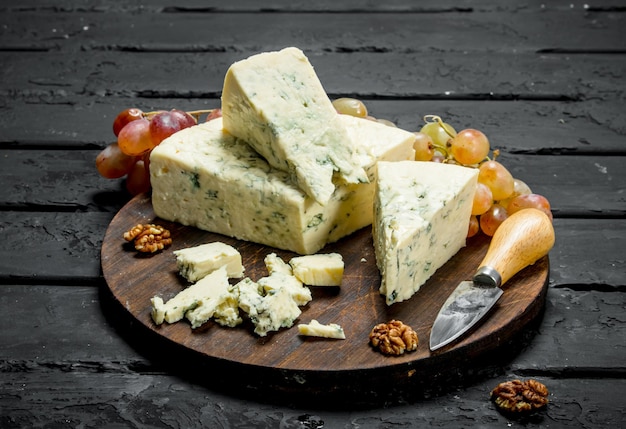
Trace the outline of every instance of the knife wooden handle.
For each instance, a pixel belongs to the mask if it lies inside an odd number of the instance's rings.
[[[548,216],[538,209],[530,208],[518,211],[507,218],[497,229],[492,239],[486,255],[479,267],[488,267],[500,274],[502,284],[506,283],[511,277],[524,268],[532,264],[547,254],[553,246],[555,241],[555,235],[552,223]]]

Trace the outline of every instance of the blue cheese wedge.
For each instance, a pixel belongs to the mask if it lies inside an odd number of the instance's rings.
[[[336,170],[346,183],[368,182],[367,175],[358,161],[355,144],[349,138],[346,130],[309,61],[302,51],[296,48],[287,48],[280,51],[261,53],[235,63],[229,68],[225,77],[222,95],[222,110],[224,127],[227,132],[246,141],[275,168],[287,172],[301,190],[322,205],[329,203],[334,191],[333,175]]]
[[[220,267],[225,266],[227,271],[227,275],[231,278],[241,278],[244,274],[244,269],[240,253],[233,247],[227,244],[220,242],[213,242],[197,246],[177,250],[173,252],[176,257],[177,267],[181,276],[193,283]]]
[[[174,323],[180,321],[188,313],[192,314],[189,318],[192,323],[192,327],[196,327],[209,320],[213,315],[218,307],[237,296],[233,294],[229,284],[227,272],[225,267],[221,267],[197,282],[183,290],[170,299],[165,303],[161,297],[156,296],[151,299],[152,307],[151,315],[156,324],[162,324],[164,321],[168,323]]]
[[[465,245],[478,173],[477,169],[448,164],[429,162],[406,161],[393,163],[379,162],[377,168],[377,187],[374,205],[375,217],[372,228],[376,259],[382,278],[380,293],[384,295],[388,305],[410,299],[430,277]]]
[[[337,253],[330,253],[328,254],[316,254],[296,257],[292,258],[289,262],[293,270],[293,275],[303,283],[312,286],[340,286],[342,282],[344,270],[344,262],[342,256]]]
[[[298,253],[303,255],[316,253],[327,244],[334,242],[372,223],[373,211],[375,164],[379,160],[394,161],[414,159],[413,143],[416,137],[410,132],[364,119],[340,115],[351,139],[359,144],[358,157],[371,182],[359,184],[338,184],[327,204],[323,206],[304,193],[291,181],[289,174],[272,167],[245,142],[223,131],[222,120],[218,119],[180,131],[162,142],[151,152],[151,166],[152,202],[155,213],[160,218],[228,236]]]
[[[298,330],[300,335],[326,338],[339,339],[346,339],[345,334],[343,329],[340,325],[332,323],[325,325],[318,322],[318,321],[314,319],[307,324],[298,324]]]

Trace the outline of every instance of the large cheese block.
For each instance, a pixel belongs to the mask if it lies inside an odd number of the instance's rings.
[[[357,158],[356,147],[348,137],[346,130],[306,56],[298,48],[287,48],[280,51],[262,53],[235,63],[227,70],[222,95],[222,111],[225,130],[247,142],[275,168],[289,173],[296,183],[306,194],[322,204],[329,203],[336,186],[332,180],[335,170],[348,183],[367,182],[367,177]]]
[[[374,204],[375,216],[372,228],[376,259],[382,278],[380,293],[384,295],[388,305],[410,299],[430,277],[465,245],[478,173],[477,169],[442,163],[412,161],[391,163],[379,162],[377,168],[376,194]]]
[[[291,180],[288,173],[273,168],[244,141],[224,132],[221,118],[177,132],[154,149],[151,154],[152,203],[156,215],[163,219],[236,238],[304,254],[311,254],[372,222],[374,186],[373,182],[357,184],[338,184],[327,204],[320,204],[300,190]],[[341,120],[348,130],[349,139],[359,144],[358,159],[372,181],[375,177],[375,165],[378,160],[396,161],[414,158],[413,142],[415,136],[409,132],[364,119],[340,115]]]

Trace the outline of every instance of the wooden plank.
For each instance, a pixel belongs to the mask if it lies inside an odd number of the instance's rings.
[[[83,364],[87,367],[92,367],[103,361],[102,368],[121,372],[144,367],[148,370],[152,363],[155,371],[165,371],[161,364],[175,371],[179,361],[171,361],[169,351],[178,349],[138,324],[112,297],[105,286],[54,286],[38,284],[34,285],[2,285],[1,302],[4,310],[0,314],[0,322],[11,329],[0,330],[0,340],[4,346],[0,351],[0,361],[7,365],[11,362],[58,363],[57,367]],[[622,308],[626,300],[623,293],[588,291],[575,291],[570,289],[551,287],[548,292],[543,318],[536,327],[531,328],[523,340],[524,350],[517,350],[512,363],[500,361],[500,366],[511,365],[514,371],[541,374],[557,377],[577,375],[568,371],[588,371],[587,374],[604,372],[615,375],[624,371],[624,346],[626,339],[626,322]],[[22,317],[27,308],[46,309],[30,313],[30,317]]]
[[[180,390],[176,396],[193,402],[200,397],[231,404],[245,403],[243,397],[261,402],[246,404],[253,409],[268,401],[287,407],[292,402],[298,402],[296,395],[290,399],[272,397],[267,390],[257,386],[250,380],[249,390],[241,389],[238,372],[230,372],[221,376],[187,353],[148,333],[126,317],[123,309],[95,287],[27,286],[12,286],[4,285],[1,300],[5,309],[0,315],[0,322],[13,328],[0,331],[0,340],[5,346],[0,351],[0,370],[3,375],[0,385],[0,399],[5,409],[26,410],[37,415],[36,404],[51,406],[61,400],[78,405],[119,400],[119,391],[126,392],[128,399],[141,400],[144,394],[150,395],[147,385],[153,386],[155,395],[164,395],[175,379],[184,379],[190,383],[175,383]],[[513,378],[535,378],[547,384],[552,393],[549,411],[553,417],[566,416],[570,410],[568,404],[593,397],[610,410],[615,404],[609,397],[580,393],[587,389],[593,389],[594,381],[607,387],[605,393],[610,396],[612,383],[623,382],[623,345],[626,338],[626,321],[623,316],[624,295],[602,292],[579,292],[550,288],[544,319],[536,330],[529,333],[523,341],[489,357],[478,367],[466,368],[467,372],[476,371],[462,380],[442,380],[430,387],[429,394],[448,404],[465,404],[484,401],[477,415],[489,408],[488,393],[499,382]],[[430,402],[408,392],[397,392],[398,396],[384,399],[391,401],[420,400],[420,411]],[[32,312],[31,317],[23,317],[24,308],[41,308],[47,311]],[[229,379],[229,388],[219,387],[225,379]],[[102,376],[106,377],[107,383],[95,382]],[[586,418],[586,412],[578,413],[574,417]],[[22,400],[20,408],[14,406],[18,400]],[[464,389],[461,393],[457,390],[462,384]]]
[[[86,13],[56,14],[53,21],[48,13],[27,12],[1,16],[0,23],[5,29],[0,49],[59,50],[67,52],[95,49],[101,50],[174,51],[204,51],[217,52],[227,50],[257,51],[278,49],[285,46],[285,41],[309,51],[370,51],[421,52],[441,50],[459,53],[481,51],[487,45],[492,52],[536,52],[540,51],[605,52],[623,52],[622,36],[625,17],[618,13],[596,14],[591,22],[585,10],[575,11],[545,11],[522,20],[517,14],[494,12],[471,14],[454,12],[438,15],[436,20],[429,14],[386,13],[382,14],[348,14],[314,13],[303,20],[290,13],[239,13],[235,15],[191,13],[178,15],[176,21],[166,14]],[[231,29],[236,15],[237,31]],[[602,32],[596,31],[594,27],[602,27]],[[578,28],[572,33],[568,28]]]
[[[538,328],[539,333],[533,337],[525,349],[512,362],[511,369],[527,376],[534,374],[550,374],[555,377],[618,377],[623,378],[626,372],[626,351],[624,347],[626,343],[626,318],[624,314],[624,307],[626,300],[622,285],[619,292],[600,292],[585,290],[573,290],[567,287],[549,288],[543,319]],[[603,362],[597,366],[592,362]]]
[[[113,217],[113,213],[89,212],[10,212],[2,211],[0,215],[0,228],[2,232],[4,245],[0,251],[0,284],[19,280],[27,282],[37,281],[44,278],[50,281],[66,284],[94,283],[100,277],[100,248],[106,226]]]
[[[61,210],[102,211],[116,212],[129,200],[129,194],[125,191],[123,179],[112,180],[103,178],[97,173],[94,162],[99,150],[84,150],[62,149],[55,150],[33,149],[0,149],[0,180],[4,186],[0,188],[0,207],[7,209],[24,209],[47,206],[56,207]],[[514,176],[526,182],[534,192],[544,195],[550,200],[555,217],[574,216],[624,216],[626,205],[623,197],[626,172],[623,168],[624,157],[608,156],[563,156],[511,154],[502,149],[500,160]]]
[[[61,284],[68,281],[72,284],[97,281],[100,274],[100,249],[105,231],[114,213],[87,212],[79,213],[47,212],[20,212],[2,211],[0,215],[0,227],[3,233],[4,244],[0,249],[0,279],[2,283],[13,283],[19,278],[21,282],[46,281]],[[551,262],[550,272],[551,286],[561,286],[589,284],[588,289],[617,290],[624,287],[620,279],[626,267],[623,256],[623,243],[626,238],[626,222],[622,219],[558,219],[554,222],[557,240],[550,254]]]
[[[565,10],[606,11],[621,9],[621,2],[608,0],[602,1],[597,0],[581,3],[574,3],[570,0],[558,0],[547,3],[540,0],[512,1],[499,1],[496,7],[492,1],[452,0],[441,0],[435,3],[417,3],[405,0],[390,0],[383,2],[352,0],[339,2],[331,0],[320,0],[313,2],[305,0],[295,0],[287,2],[273,1],[260,3],[254,0],[240,0],[236,2],[193,0],[178,1],[166,0],[151,1],[148,5],[121,0],[108,1],[92,0],[83,2],[79,5],[70,0],[39,0],[35,1],[5,0],[0,10],[11,12],[26,12],[35,10],[65,13],[79,11],[98,12],[109,11],[132,12],[171,13],[197,11],[202,12],[227,12],[231,11],[264,12],[297,12],[301,13],[324,12],[349,12],[353,13],[390,12],[425,13],[458,11],[473,12],[491,10],[517,12],[522,11]]]
[[[580,101],[598,97],[621,100],[625,97],[622,81],[626,61],[623,56],[604,54],[565,55],[504,52],[499,54],[480,52],[454,55],[438,52],[408,53],[401,55],[388,52],[320,53],[307,53],[328,93],[332,94],[353,93],[362,98],[471,99],[502,100],[549,100]],[[41,53],[23,52],[0,52],[0,92],[18,98],[28,99],[56,95],[60,98],[65,94],[120,96],[194,98],[220,97],[226,69],[234,62],[247,57],[249,53],[239,52],[209,53],[151,53],[90,51],[70,56],[56,52]],[[134,67],[126,67],[131,62]]]
[[[262,391],[247,395],[243,393],[222,393],[197,382],[182,382],[177,376],[158,373],[152,374],[96,372],[78,367],[63,371],[41,368],[33,371],[4,374],[0,386],[0,396],[4,410],[1,422],[5,428],[73,425],[83,427],[111,426],[116,427],[285,427],[350,427],[356,425],[361,428],[426,426],[436,421],[439,428],[477,427],[494,428],[522,425],[526,426],[597,429],[619,426],[623,421],[623,398],[614,393],[626,389],[626,383],[620,379],[551,379],[537,376],[538,381],[547,385],[551,393],[547,410],[530,417],[510,418],[499,413],[489,399],[489,393],[499,382],[519,378],[516,373],[508,373],[462,390],[422,400],[408,400],[398,395],[386,404],[347,406],[339,404],[324,404],[323,397],[300,403],[297,396],[276,400],[272,391]]]
[[[1,149],[0,154],[0,180],[3,186],[0,192],[0,206],[6,209],[29,209],[34,210],[38,208],[49,211],[106,211],[115,213],[125,204],[129,197],[122,180],[111,180],[103,178],[98,174],[95,165],[95,159],[100,150],[29,150]]]
[[[424,123],[423,116],[431,114],[439,115],[458,130],[468,127],[477,128],[485,132],[493,145],[505,152],[540,153],[549,154],[561,153],[574,154],[624,154],[624,136],[626,132],[626,118],[622,113],[623,102],[619,100],[599,99],[576,103],[515,101],[453,100],[395,100],[365,100],[371,114],[377,117],[388,119],[408,130],[419,130]],[[56,94],[31,100],[17,100],[7,97],[0,97],[0,103],[3,113],[0,117],[0,141],[6,144],[51,147],[56,146],[97,147],[102,148],[115,139],[111,129],[114,118],[122,110],[129,107],[139,107],[145,111],[176,108],[187,110],[209,109],[221,106],[218,99],[186,98],[158,99],[144,98],[110,98],[105,96],[88,98],[71,95]],[[38,126],[32,126],[35,118],[38,122]]]

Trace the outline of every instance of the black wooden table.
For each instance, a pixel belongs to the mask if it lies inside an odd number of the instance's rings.
[[[170,427],[375,428],[424,426],[449,427],[618,427],[626,423],[626,172],[626,8],[621,0],[559,1],[514,1],[360,2],[356,1],[222,2],[155,0],[144,5],[133,1],[49,1],[5,0],[0,7],[0,313],[0,427]],[[406,392],[370,406],[302,400],[296,395],[275,400],[269,391],[228,389],[230,375],[211,374],[211,368],[151,337],[112,299],[100,269],[100,248],[104,232],[116,212],[130,199],[121,180],[101,179],[94,168],[95,155],[114,138],[110,127],[116,114],[127,107],[197,109],[218,107],[224,74],[231,63],[257,52],[279,49],[286,46],[298,46],[308,55],[331,98],[354,96],[365,101],[372,114],[414,131],[426,114],[437,114],[458,128],[471,127],[483,129],[511,172],[551,200],[557,241],[550,255],[550,282],[543,316],[517,342],[487,358],[483,363],[422,392]],[[524,420],[499,414],[488,396],[497,383],[516,378],[534,378],[547,385],[551,393],[547,410]]]

